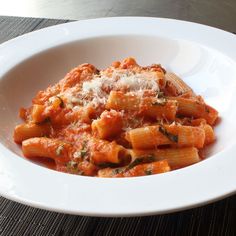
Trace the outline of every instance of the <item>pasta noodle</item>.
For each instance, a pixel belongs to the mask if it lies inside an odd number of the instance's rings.
[[[122,114],[113,110],[111,111],[106,111],[101,114],[100,119],[95,120],[93,121],[91,126],[94,133],[97,133],[97,136],[102,139],[107,139],[105,138],[113,137],[119,134],[122,130],[122,125],[123,127],[122,120]]]
[[[190,96],[195,96],[194,92],[193,91],[186,83],[173,73],[166,73],[165,80],[166,78],[166,82],[165,93],[166,93],[170,96],[177,96],[185,94],[188,94]]]
[[[167,160],[171,168],[178,168],[186,166],[191,165],[200,161],[200,158],[198,154],[198,150],[196,148],[192,147],[188,147],[186,148],[172,148],[160,149],[140,150],[130,150],[130,155],[132,156],[132,160],[134,160],[143,156],[147,156],[148,155],[154,157],[154,160],[158,161],[159,160]]]
[[[202,148],[204,144],[205,138],[205,133],[203,128],[199,127],[184,126],[176,125],[157,125],[155,126],[148,126],[141,128],[133,129],[126,134],[126,138],[131,144],[134,149],[147,149],[154,148],[161,145],[172,144],[175,146],[183,147],[184,146],[193,146],[198,148]]]
[[[215,122],[218,116],[218,112],[213,108],[206,104],[198,100],[191,98],[176,97],[173,97],[168,99],[173,99],[177,101],[178,103],[178,107],[177,114],[184,116],[198,118],[204,118],[210,125],[214,125]]]
[[[56,84],[43,91],[39,91],[33,99],[30,108],[21,108],[19,114],[24,122],[16,126],[13,135],[15,142],[22,145],[22,151],[25,157],[42,163],[46,158],[51,160],[55,165],[55,170],[78,175],[105,177],[126,177],[143,176],[163,173],[194,164],[202,160],[200,154],[202,149],[216,140],[213,127],[217,121],[218,113],[214,108],[205,103],[204,99],[196,94],[183,80],[173,73],[167,73],[161,65],[155,64],[145,67],[138,65],[134,58],[127,58],[121,62],[117,61],[103,71],[90,64],[82,64],[72,70]]]
[[[51,129],[51,125],[49,123],[41,124],[29,123],[25,123],[27,124],[21,124],[16,126],[15,129],[14,134],[14,138],[15,142],[20,143],[25,140],[30,138],[37,137],[41,137],[49,134]]]
[[[137,94],[125,94],[124,92],[118,91],[112,91],[109,96],[108,99],[106,106],[107,109],[112,109],[130,111],[135,111],[146,116],[148,116],[152,118],[165,118],[170,120],[174,120],[176,114],[177,108],[177,102],[173,100],[169,100],[161,98],[153,97],[141,97]]]

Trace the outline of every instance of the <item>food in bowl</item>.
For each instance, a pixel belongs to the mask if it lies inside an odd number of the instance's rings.
[[[43,91],[39,91],[32,102],[32,106],[26,109],[21,107],[19,114],[25,123],[15,126],[14,137],[15,142],[21,144],[24,156],[30,159],[41,161],[52,160],[53,168],[59,171],[79,175],[105,177],[125,177],[142,176],[162,173],[188,166],[198,162],[202,159],[199,151],[215,141],[215,137],[213,127],[218,117],[218,112],[212,107],[206,104],[201,96],[196,95],[192,89],[181,79],[173,73],[168,73],[159,63],[144,67],[137,64],[134,58],[127,58],[121,62],[115,62],[103,71],[90,64],[82,64],[72,70],[59,82]]]

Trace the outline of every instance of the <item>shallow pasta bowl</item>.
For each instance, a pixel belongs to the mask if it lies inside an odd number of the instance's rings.
[[[236,147],[234,136],[236,129],[234,122],[236,115],[234,104],[236,97],[236,37],[232,34],[210,27],[192,23],[168,19],[125,17],[123,18],[108,18],[82,21],[65,24],[48,28],[27,34],[5,43],[0,46],[0,107],[1,114],[0,123],[0,195],[12,200],[32,206],[54,211],[75,214],[95,216],[128,216],[158,214],[181,210],[202,205],[233,194],[236,190],[235,178],[236,174],[234,167],[236,163],[235,155]],[[217,142],[206,151],[207,159],[201,162],[185,168],[163,174],[141,177],[110,179],[79,176],[61,173],[43,167],[29,161],[23,157],[19,146],[14,143],[12,137],[14,126],[22,121],[18,118],[18,108],[29,106],[32,98],[38,90],[43,89],[59,80],[72,68],[81,63],[88,62],[100,68],[106,68],[112,61],[119,60],[129,56],[136,57],[138,64],[147,65],[154,63],[160,63],[169,71],[173,71],[181,77],[199,94],[205,98],[207,103],[219,110],[221,120],[215,129],[217,138]]]

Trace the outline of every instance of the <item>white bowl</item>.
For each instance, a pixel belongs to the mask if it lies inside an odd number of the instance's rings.
[[[82,21],[59,25],[30,33],[7,42],[0,46],[0,143],[0,194],[6,198],[32,206],[55,211],[74,214],[97,216],[122,216],[145,215],[165,213],[198,206],[233,194],[236,190],[235,151],[236,111],[234,103],[236,99],[236,37],[232,34],[210,27],[192,23],[168,19],[128,17],[108,18]],[[152,176],[117,179],[109,179],[71,175],[54,171],[35,164],[23,158],[20,147],[13,142],[12,136],[15,125],[21,122],[18,116],[19,107],[26,107],[30,105],[31,100],[37,91],[57,82],[71,69],[81,63],[89,62],[100,68],[104,68],[116,60],[121,60],[129,56],[135,57],[140,65],[148,65],[154,63],[160,63],[169,71],[175,72],[187,82],[196,92],[204,97],[208,103],[217,109],[220,113],[221,121],[216,128],[217,142],[207,150],[207,159],[195,165],[172,172]]]

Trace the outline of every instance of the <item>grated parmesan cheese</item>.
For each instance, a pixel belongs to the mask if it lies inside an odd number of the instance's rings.
[[[158,91],[160,90],[158,85],[157,83],[157,79],[158,79],[153,73],[149,72],[150,73],[141,73],[133,74],[135,73],[129,74],[122,74],[117,82],[114,87],[115,87],[115,89],[125,88],[129,90],[129,91],[148,90]]]
[[[112,89],[112,88],[114,81],[112,78],[106,77],[99,77],[96,75],[91,81],[87,81],[83,83],[83,87],[82,88],[83,92],[87,93],[89,92],[93,92],[95,94],[100,95],[104,95],[104,89]]]
[[[85,81],[82,86],[82,93],[87,94],[92,92],[93,98],[91,102],[96,105],[97,104],[105,104],[111,90],[120,90],[124,89],[130,92],[136,92],[140,95],[140,91],[151,90],[156,92],[160,91],[158,83],[158,78],[156,74],[151,72],[134,73],[133,71],[121,70],[114,70],[110,77],[103,73],[99,75],[94,75],[93,79],[89,81]]]
[[[124,70],[114,70],[111,74],[107,74],[102,71],[99,75],[94,75],[92,80],[83,82],[82,86],[79,90],[75,87],[69,89],[58,95],[63,97],[66,101],[67,108],[75,110],[79,110],[80,106],[86,106],[90,104],[96,107],[99,105],[105,105],[107,101],[110,91],[115,90],[124,90],[128,92],[134,93],[142,97],[145,90],[151,90],[156,92],[160,91],[158,83],[158,77],[156,73],[150,72],[143,72],[135,73],[134,71]],[[49,99],[49,102],[55,98],[53,97]]]

